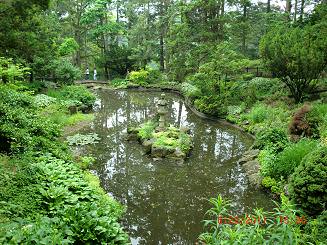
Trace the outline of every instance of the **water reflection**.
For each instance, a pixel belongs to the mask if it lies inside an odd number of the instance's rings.
[[[250,139],[233,128],[221,125],[219,123],[202,119],[193,114],[185,105],[183,101],[177,95],[167,94],[170,116],[169,121],[176,126],[189,126],[194,137],[195,146],[190,157],[183,166],[178,166],[168,162],[155,162],[144,154],[142,147],[136,143],[125,141],[127,125],[136,125],[147,120],[155,115],[156,110],[155,105],[161,93],[150,92],[124,91],[100,91],[97,103],[97,114],[93,126],[89,131],[98,133],[101,137],[101,142],[90,148],[90,152],[98,159],[92,169],[100,178],[102,185],[106,191],[128,207],[123,222],[130,235],[133,244],[194,244],[199,234],[202,230],[202,222],[205,212],[209,207],[207,199],[221,194],[233,201],[234,211],[243,214],[256,204],[265,207],[272,206],[264,194],[251,189],[240,166],[236,164],[237,159],[252,143]]]

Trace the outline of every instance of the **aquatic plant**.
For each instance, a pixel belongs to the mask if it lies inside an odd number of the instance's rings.
[[[94,144],[98,143],[100,139],[96,133],[92,133],[84,135],[82,134],[76,134],[72,136],[68,136],[67,139],[68,144],[71,145],[77,145],[82,146],[90,144]]]

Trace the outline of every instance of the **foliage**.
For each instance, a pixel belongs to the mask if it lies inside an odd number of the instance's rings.
[[[1,239],[1,243],[27,243],[32,240],[40,242],[44,242],[53,239],[59,243],[89,243],[112,242],[116,244],[126,244],[127,238],[116,220],[123,210],[116,202],[106,195],[98,185],[88,183],[88,176],[84,176],[82,172],[74,165],[48,155],[43,155],[33,159],[33,164],[27,164],[28,172],[20,174],[28,174],[33,181],[32,184],[25,182],[30,190],[25,193],[36,193],[33,200],[31,198],[32,203],[38,204],[38,210],[39,214],[31,214],[27,208],[23,214],[29,218],[23,218],[16,221],[7,222],[0,227]],[[6,199],[8,203],[7,207],[14,208],[18,200]],[[3,185],[6,189],[3,193],[6,198],[9,198],[12,194],[8,192],[11,186]],[[25,203],[24,197],[20,191],[17,191],[16,196]],[[15,178],[13,181],[14,186],[20,187],[19,179]],[[17,214],[17,210],[10,209],[10,212]],[[16,175],[12,171],[11,175]]]
[[[34,97],[34,103],[36,107],[38,107],[43,108],[48,106],[56,102],[56,99],[52,97],[48,96],[44,94],[39,94]]]
[[[289,144],[282,152],[278,153],[275,157],[270,159],[270,161],[264,160],[264,158],[262,155],[262,167],[263,165],[262,171],[266,176],[270,176],[278,179],[282,178],[287,179],[287,177],[293,173],[295,169],[299,166],[303,158],[314,150],[317,146],[317,142],[310,140],[305,139],[293,144]],[[267,156],[266,157],[267,160]]]
[[[256,136],[254,147],[258,149],[263,149],[267,147],[268,147],[277,152],[281,151],[288,145],[289,141],[287,135],[285,131],[279,128],[266,128],[266,129],[258,133]]]
[[[41,149],[49,147],[51,150],[51,146],[54,148],[53,151],[59,147],[54,147],[52,142],[59,134],[58,126],[53,124],[47,119],[43,117],[39,117],[35,112],[35,109],[33,105],[33,97],[28,95],[23,94],[7,88],[3,87],[0,92],[0,129],[1,141],[3,142],[1,151],[8,152],[14,151],[15,152],[21,152],[30,149]]]
[[[316,219],[311,219],[307,225],[306,224],[304,238],[307,243],[316,244],[324,244],[327,239],[327,211],[323,211]]]
[[[264,78],[260,77],[256,77],[249,81],[240,81],[235,87],[237,95],[238,96],[243,100],[249,99],[246,97],[252,97],[250,103],[259,100],[271,98],[278,98],[277,96],[285,95],[286,94],[283,87],[283,83],[282,83],[277,79]]]
[[[227,113],[227,109],[224,96],[215,95],[213,96],[203,96],[195,100],[194,103],[195,107],[202,112],[219,117],[224,117]]]
[[[45,244],[51,243],[58,244],[93,244],[104,243],[124,244],[128,243],[127,237],[117,221],[124,209],[100,188],[98,179],[92,175],[83,171],[94,159],[88,157],[82,157],[79,162],[73,162],[72,157],[65,143],[58,141],[59,127],[53,120],[51,116],[46,116],[38,112],[34,101],[38,101],[45,111],[52,107],[57,109],[61,107],[55,102],[47,106],[49,97],[38,96],[38,100],[31,96],[2,85],[0,91],[0,124],[1,152],[9,154],[5,156],[0,155],[0,240],[0,244],[32,244],[36,243]],[[65,113],[61,111],[57,113]]]
[[[276,244],[288,244],[291,240],[294,244],[298,244],[302,242],[302,236],[300,227],[297,223],[297,211],[283,195],[282,200],[282,205],[276,209],[275,216],[259,209],[253,210],[252,214],[245,215],[244,217],[234,216],[227,212],[231,208],[229,202],[223,200],[220,195],[216,198],[209,199],[213,207],[206,212],[210,219],[204,221],[206,230],[206,232],[200,235],[199,239],[206,244]],[[279,217],[288,217],[288,223],[280,221]]]
[[[291,177],[290,184],[290,193],[295,202],[299,204],[303,210],[312,215],[317,215],[326,209],[327,197],[327,146],[322,146],[317,149],[313,151],[304,158]]]
[[[72,55],[79,47],[78,43],[76,42],[74,38],[66,38],[60,46],[58,50],[59,50],[59,54],[62,56]]]
[[[69,145],[78,145],[82,146],[90,144],[97,144],[100,139],[96,133],[91,133],[86,135],[78,134],[72,136],[68,136],[67,139],[67,141]]]
[[[196,98],[200,96],[201,95],[201,91],[195,86],[189,83],[185,82],[181,84],[181,90],[182,92],[186,97],[191,99],[191,100]]]
[[[259,133],[267,128],[278,128],[286,131],[288,120],[289,120],[290,112],[283,103],[277,105],[271,106],[264,103],[256,103],[251,109],[248,113],[241,114],[240,121],[246,124],[248,124],[247,128],[250,132],[255,133]]]
[[[261,184],[262,184],[263,187],[269,190],[274,194],[281,195],[279,194],[283,193],[282,185],[280,184],[283,182],[277,182],[275,179],[268,176],[266,177],[264,177]]]
[[[111,80],[111,84],[115,87],[126,87],[128,83],[129,82],[125,79],[118,78]]]
[[[57,98],[66,101],[78,101],[85,105],[89,107],[93,105],[96,99],[95,95],[91,92],[85,87],[83,86],[72,85],[70,86],[66,86],[59,90],[49,90],[48,93],[49,96]]]
[[[146,85],[154,83],[159,82],[162,80],[162,75],[159,70],[151,68],[152,67],[146,67],[146,69],[142,69],[138,71],[133,71],[128,74],[127,79],[130,83],[136,84],[142,86],[146,86]]]
[[[302,101],[305,93],[312,89],[311,84],[314,79],[317,79],[324,70],[326,66],[326,47],[327,42],[326,38],[327,22],[323,22],[312,26],[307,26],[303,28],[297,27],[279,27],[269,32],[262,38],[260,46],[261,55],[265,60],[271,71],[287,85],[296,102]]]
[[[79,69],[72,64],[69,60],[64,58],[59,58],[61,59],[54,60],[51,65],[51,69],[53,72],[53,76],[58,83],[61,84],[67,85],[74,84],[72,83],[80,77],[81,77],[81,73]]]
[[[0,57],[0,82],[1,80],[4,82],[13,82],[19,80],[23,80],[25,76],[29,74],[29,71],[30,69],[20,64],[15,64],[13,61],[13,59],[9,59],[2,57]]]
[[[157,125],[156,123],[152,121],[149,121],[141,125],[140,129],[139,127],[138,135],[141,139],[142,140],[151,139],[153,137],[153,133]]]
[[[95,158],[91,156],[83,156],[79,158],[78,159],[77,164],[79,165],[81,169],[85,170],[89,168],[95,161]]]

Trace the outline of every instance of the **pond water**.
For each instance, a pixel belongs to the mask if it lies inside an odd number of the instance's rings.
[[[169,122],[177,127],[186,126],[191,128],[195,146],[191,155],[182,166],[166,161],[155,162],[149,157],[145,155],[141,145],[136,142],[126,142],[126,134],[128,125],[136,125],[149,119],[156,114],[156,103],[160,97],[160,92],[122,91],[99,90],[96,109],[97,113],[93,125],[86,132],[97,133],[101,139],[99,143],[89,147],[89,153],[96,158],[96,163],[92,166],[92,170],[100,179],[102,187],[111,195],[127,207],[127,211],[123,218],[123,225],[131,238],[132,244],[195,244],[199,235],[204,230],[202,221],[205,217],[205,213],[210,207],[207,200],[220,194],[231,200],[233,207],[233,212],[244,215],[257,205],[271,211],[272,202],[265,194],[250,187],[241,166],[236,162],[252,143],[252,138],[234,128],[215,121],[200,118],[187,108],[182,98],[177,95],[168,93],[166,97],[169,103]]]

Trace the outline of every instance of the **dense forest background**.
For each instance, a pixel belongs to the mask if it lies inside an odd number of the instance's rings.
[[[69,81],[79,78],[88,65],[92,71],[95,66],[103,79],[110,79],[125,76],[128,71],[144,68],[149,65],[167,73],[169,79],[175,81],[184,81],[188,75],[198,72],[200,67],[213,61],[222,58],[218,47],[223,48],[228,55],[240,58],[249,58],[251,62],[241,63],[238,69],[247,67],[261,70],[261,63],[257,60],[259,56],[259,45],[261,37],[266,33],[277,28],[290,26],[303,28],[311,22],[323,19],[319,16],[318,5],[324,5],[325,1],[291,0],[276,2],[269,0],[261,2],[245,0],[177,0],[162,0],[158,1],[142,0],[130,0],[126,1],[116,0],[50,0],[35,1],[19,0],[5,0],[0,2],[0,56],[13,58],[16,63],[20,63],[31,68],[30,80],[43,78]],[[217,75],[225,76],[236,68],[230,68]]]

